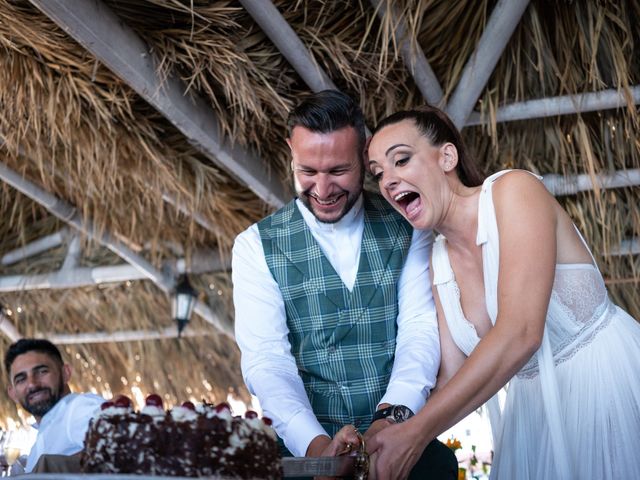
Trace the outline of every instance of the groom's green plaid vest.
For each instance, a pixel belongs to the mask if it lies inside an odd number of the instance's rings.
[[[347,289],[323,253],[293,201],[258,224],[267,264],[283,295],[292,351],[312,407],[320,423],[332,437],[343,425],[354,424],[361,430],[368,428],[377,404],[386,390],[392,369],[396,342],[397,282],[409,248],[412,232],[410,225],[377,194],[365,193],[364,200],[365,222],[357,277],[352,292]]]

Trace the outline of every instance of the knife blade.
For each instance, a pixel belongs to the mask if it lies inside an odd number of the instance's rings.
[[[351,476],[355,475],[357,457],[353,456],[338,456],[334,457],[291,457],[282,459],[283,473],[283,477],[310,476]]]

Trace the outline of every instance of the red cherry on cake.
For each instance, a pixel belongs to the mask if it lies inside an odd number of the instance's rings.
[[[101,403],[101,410],[105,410],[106,409],[114,406],[114,402],[108,401]]]
[[[181,406],[184,408],[191,409],[189,410],[195,411],[195,405],[190,401],[184,401]]]
[[[273,422],[269,417],[263,417],[263,423],[267,425],[267,426],[271,426]]]
[[[115,400],[114,405],[116,407],[125,408],[129,408],[131,405],[131,401],[127,396],[123,395],[119,395]]]
[[[220,404],[216,405],[215,410],[218,413],[222,412],[226,410],[230,412],[231,410],[230,406],[229,404],[225,402],[221,402]]]
[[[254,411],[250,410],[247,410],[245,413],[245,418],[248,419],[254,419],[258,417],[258,413]]]
[[[153,406],[162,408],[163,404],[162,398],[159,395],[155,394],[151,394],[146,397],[145,402],[146,406]]]

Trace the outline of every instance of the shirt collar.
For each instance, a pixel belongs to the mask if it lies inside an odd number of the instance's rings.
[[[40,422],[34,422],[31,426],[37,430],[38,430],[52,418],[54,417],[56,412],[74,396],[70,393],[62,397],[46,414],[42,416]]]
[[[363,214],[363,194],[361,193],[353,206],[338,222],[332,223],[327,223],[319,221],[309,209],[304,205],[300,199],[296,199],[296,204],[308,226],[313,230],[325,231],[326,232],[348,229],[362,218]]]

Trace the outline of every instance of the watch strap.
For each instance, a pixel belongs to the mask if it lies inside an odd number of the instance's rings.
[[[379,410],[375,412],[374,416],[372,421],[383,419],[389,420],[394,423],[401,423],[409,418],[414,415],[414,412],[408,407],[404,405],[392,405],[385,408]]]
[[[385,419],[392,416],[393,412],[394,405],[390,405],[390,406],[384,408],[376,411],[374,414],[373,419],[372,421],[376,421],[381,419]]]

